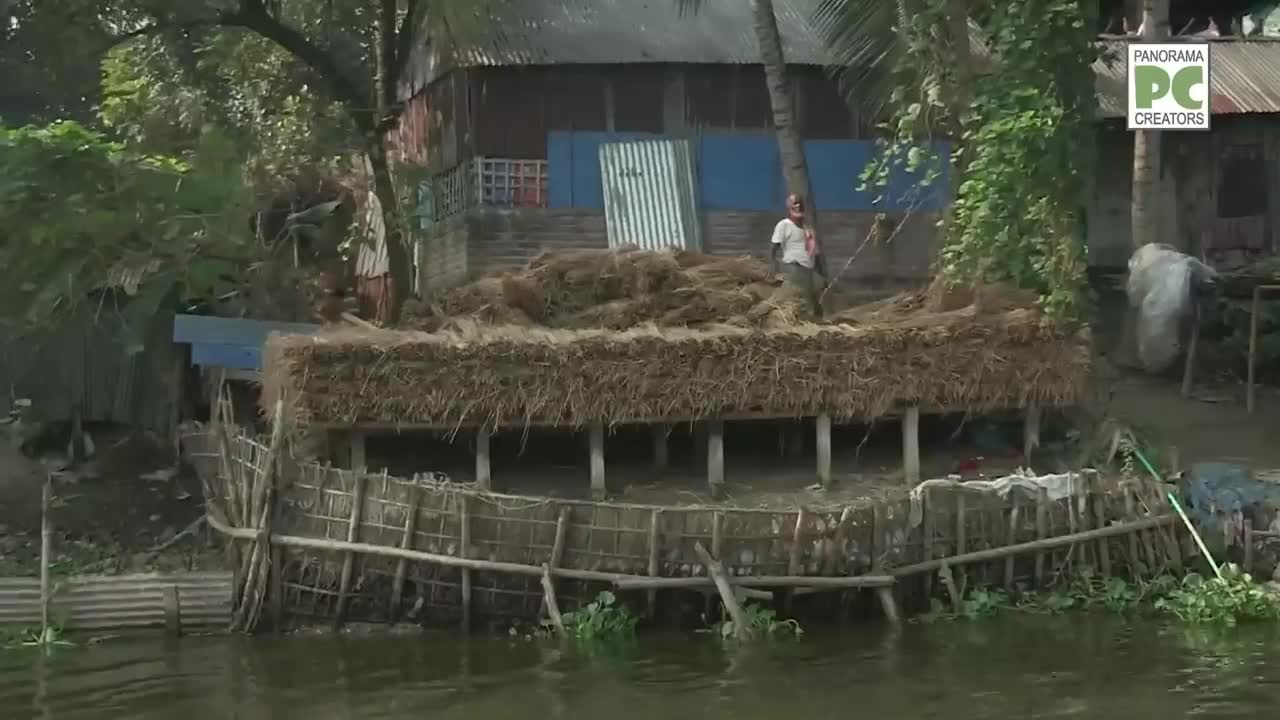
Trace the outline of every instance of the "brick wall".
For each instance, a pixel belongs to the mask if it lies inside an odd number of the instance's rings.
[[[422,240],[422,290],[428,294],[479,276],[520,268],[541,251],[608,247],[604,215],[597,210],[487,210],[439,225],[432,236]],[[914,216],[903,222],[890,243],[865,242],[875,221],[875,213],[833,212],[821,215],[821,226],[831,274],[838,274],[842,295],[878,296],[919,285],[928,279],[935,248],[936,216]],[[779,218],[770,212],[706,212],[704,231],[706,251],[726,255],[748,254],[767,259],[772,230]],[[845,267],[856,250],[856,258]]]

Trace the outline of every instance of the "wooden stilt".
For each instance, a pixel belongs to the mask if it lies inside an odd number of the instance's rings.
[[[1038,491],[1036,507],[1036,534],[1037,540],[1045,540],[1048,536],[1050,502],[1047,489],[1042,487]],[[1043,589],[1045,585],[1045,571],[1046,557],[1044,552],[1038,552],[1035,559],[1035,581],[1038,589]]]
[[[406,519],[400,545],[404,549],[412,549],[418,514],[422,498],[420,488],[415,485],[409,489],[409,504],[406,514]],[[402,557],[397,563],[390,602],[389,620],[394,624],[398,619],[407,571],[408,560]]]
[[[358,542],[359,530],[361,522],[367,477],[363,472],[356,472],[353,478],[354,485],[352,493],[352,507],[348,525],[347,542],[352,543]],[[340,581],[339,594],[335,616],[335,624],[339,626],[342,624],[349,601],[349,596],[355,557],[354,552],[348,551],[344,555]]]
[[[559,637],[566,637],[567,633],[558,604],[549,565],[544,562],[541,583],[543,590],[543,602],[552,625]]]
[[[824,489],[832,489],[833,483],[831,464],[831,416],[825,413],[817,416],[816,423],[816,441],[817,475]]]
[[[166,632],[174,636],[178,636],[182,634],[180,611],[180,599],[179,588],[175,585],[170,585],[163,588],[163,603]]]
[[[1040,446],[1041,428],[1041,410],[1037,405],[1031,404],[1026,409],[1024,417],[1023,437],[1024,459],[1027,463],[1030,463],[1032,452]]]
[[[938,569],[938,573],[941,581],[946,589],[951,602],[952,608],[954,613],[959,614],[963,613],[964,608],[962,595],[957,585],[950,566],[944,561]]]
[[[491,435],[489,430],[481,428],[476,435],[476,482],[478,487],[483,490],[490,490],[492,485],[491,466]]]
[[[604,444],[604,429],[602,423],[592,423],[589,428],[590,475],[591,491],[592,498],[598,501],[607,498],[607,491],[605,479]]]
[[[460,528],[460,556],[470,559],[471,555],[471,525],[470,504],[468,496],[459,496]],[[470,569],[463,567],[461,574],[462,613],[461,624],[464,632],[469,632],[471,624],[472,576]]]
[[[366,434],[360,431],[352,431],[350,434],[350,455],[351,469],[358,473],[364,472],[368,469],[366,451]]]
[[[270,599],[271,603],[271,620],[272,628],[275,633],[281,633],[284,628],[285,585],[284,578],[285,556],[284,548],[279,546],[271,548],[271,567],[270,571],[271,579]]]
[[[695,552],[706,568],[720,594],[722,602],[734,625],[734,634],[736,639],[747,639],[750,635],[750,630],[745,621],[745,617],[719,560],[711,557],[700,543],[695,543]]]
[[[652,427],[652,431],[654,462],[655,468],[660,472],[665,471],[669,465],[669,442],[670,426],[667,424],[657,424]]]
[[[802,507],[797,513],[789,555],[788,574],[794,576],[801,574],[801,568],[803,545],[803,530],[806,518],[806,511]],[[784,607],[786,613],[791,614],[794,592],[788,592],[785,598]]]
[[[659,508],[651,512],[648,540],[648,572],[651,577],[658,577],[660,573],[660,553],[661,549],[660,542],[661,537],[660,532],[662,520],[662,512]],[[651,620],[656,614],[657,590],[649,590],[647,598],[648,614]]]
[[[1201,305],[1198,298],[1193,301],[1193,312],[1191,333],[1184,362],[1184,370],[1181,388],[1181,394],[1183,398],[1189,398],[1193,389],[1195,360],[1197,352],[1201,326]]]
[[[906,408],[902,420],[903,444],[903,463],[905,480],[909,484],[918,484],[921,480],[920,452],[919,443],[919,423],[920,413],[917,405]]]
[[[725,480],[724,465],[724,423],[719,420],[708,421],[707,468],[707,475],[712,497],[718,499],[723,497]]]

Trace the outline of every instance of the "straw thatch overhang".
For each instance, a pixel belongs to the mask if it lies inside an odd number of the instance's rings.
[[[310,336],[273,336],[266,345],[263,394],[267,409],[281,396],[293,422],[316,427],[458,429],[462,428],[581,427],[590,424],[675,422],[708,418],[830,416],[837,420],[869,420],[893,414],[906,404],[934,410],[974,411],[1075,405],[1086,393],[1092,365],[1088,330],[1047,326],[1035,310],[1019,309],[984,315],[971,308],[950,312],[922,314],[887,322],[846,325],[802,324],[774,331],[715,325],[704,329],[557,330],[523,327],[468,325],[437,333],[341,329]]]

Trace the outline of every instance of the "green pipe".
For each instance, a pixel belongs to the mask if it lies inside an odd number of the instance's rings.
[[[1213,570],[1219,580],[1224,579],[1219,565],[1215,561],[1202,538],[1172,492],[1166,492],[1167,497],[1195,541],[1198,548]],[[1137,447],[1135,438],[1130,433],[1130,447],[1133,453],[1157,482],[1163,482],[1163,480],[1151,464]]]

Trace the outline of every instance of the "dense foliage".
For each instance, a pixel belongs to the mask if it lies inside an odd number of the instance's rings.
[[[1080,219],[1090,189],[1094,100],[1090,12],[1080,0],[1036,0],[997,4],[982,18],[991,59],[979,56],[972,65],[986,72],[978,73],[971,103],[956,72],[969,53],[936,41],[940,29],[953,20],[954,5],[946,0],[919,0],[920,11],[899,31],[904,43],[895,72],[905,80],[890,98],[894,116],[885,127],[887,136],[882,156],[863,176],[871,184],[884,184],[892,167],[927,168],[929,177],[936,178],[941,167],[922,142],[941,132],[960,140],[953,162],[960,172],[953,205],[947,219],[939,270],[954,282],[1007,281],[1040,291],[1044,308],[1051,317],[1069,319],[1079,316],[1084,298],[1086,256]]]
[[[16,281],[0,286],[0,300],[8,321],[35,327],[80,310],[122,314],[130,327],[140,328],[163,307],[174,307],[181,299],[228,297],[254,303],[254,293],[278,291],[280,283],[265,276],[270,260],[284,249],[279,237],[256,241],[248,231],[253,199],[241,180],[239,157],[215,134],[205,134],[187,159],[141,153],[70,121],[42,127],[0,128],[0,223],[6,238],[0,245],[0,263]],[[278,305],[280,297],[256,298],[257,305]]]

